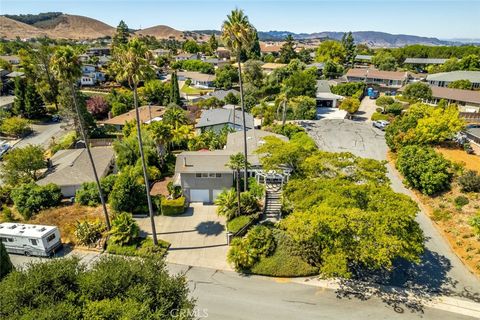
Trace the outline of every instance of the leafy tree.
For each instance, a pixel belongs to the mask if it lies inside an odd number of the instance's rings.
[[[233,93],[234,92],[230,92],[225,96],[224,100],[225,104],[239,105],[239,96]]]
[[[240,216],[242,212],[241,211],[241,203],[240,196],[241,198],[240,182],[241,178],[240,173],[245,161],[244,156],[242,153],[236,153],[238,154],[231,155],[228,164],[227,162],[227,166],[235,172],[236,187],[237,197],[237,201],[238,211],[237,215]]]
[[[138,139],[136,135],[136,129],[129,134],[125,136],[123,139],[115,141],[113,145],[114,150],[116,155],[116,164],[122,171],[124,167],[130,166],[134,166],[137,164],[141,164],[141,159],[139,151],[139,146]],[[146,164],[150,166],[156,165],[158,160],[155,143],[152,139],[150,131],[143,129],[142,140],[143,138],[144,146],[143,144],[144,149]]]
[[[8,254],[2,242],[0,240],[0,281],[11,272],[15,269],[14,268],[11,262]]]
[[[415,138],[418,144],[433,144],[447,140],[463,129],[465,124],[464,120],[460,118],[458,108],[454,105],[450,105],[444,109],[432,107],[427,107],[427,115],[419,120],[415,129]]]
[[[312,70],[308,69],[309,70],[297,71],[293,72],[291,75],[282,82],[282,90],[287,93],[288,98],[302,96],[315,97],[317,89],[316,86],[316,76]]]
[[[331,86],[331,91],[336,94],[348,97],[358,96],[359,94],[361,95],[365,89],[366,85],[362,82],[347,82],[349,83],[345,83],[339,84],[335,86]]]
[[[112,228],[109,233],[111,242],[121,245],[127,245],[133,243],[139,236],[140,229],[138,225],[130,213],[123,212],[116,215],[112,221]]]
[[[210,36],[208,44],[212,52],[216,52],[216,51],[218,48],[218,42],[215,36],[216,35],[212,33],[211,38]]]
[[[174,72],[171,76],[171,82],[170,89],[171,87],[170,96],[170,103],[176,104],[177,105],[181,105],[180,91],[178,83],[178,80],[176,72]]]
[[[26,184],[22,184],[11,191],[11,196],[16,207],[19,212],[26,220],[30,219],[32,215],[44,209],[59,205],[62,198],[62,195],[59,187],[54,184],[48,184],[44,186],[40,186],[32,182]]]
[[[314,120],[316,117],[316,99],[306,96],[299,96],[291,99],[288,104],[292,111],[292,118],[299,120]]]
[[[174,127],[174,128],[178,128],[179,126],[188,124],[189,122],[186,112],[182,109],[175,105],[169,105],[166,110],[164,115],[163,118],[164,123],[168,124]]]
[[[188,141],[188,149],[194,151],[203,149],[216,150],[222,149],[225,147],[227,140],[227,135],[234,130],[226,126],[218,132],[211,130],[207,130],[203,132],[199,135],[194,136],[193,138]]]
[[[260,208],[257,199],[249,192],[242,192],[240,195],[240,214],[238,208],[238,200],[236,191],[232,188],[233,189],[225,190],[219,194],[215,200],[215,204],[217,205],[217,214],[226,217],[227,220],[230,220],[240,215],[251,215],[259,212]]]
[[[416,82],[407,85],[404,90],[403,95],[409,99],[418,100],[430,100],[432,97],[432,91],[429,85],[425,83],[420,82]]]
[[[289,138],[290,140],[296,134],[300,132],[305,132],[305,129],[304,129],[298,125],[291,123],[287,123],[284,125],[274,125],[265,130],[270,130],[275,133],[283,135]]]
[[[316,54],[316,61],[321,62],[332,61],[336,63],[342,63],[345,61],[346,53],[345,49],[340,42],[333,40],[328,40],[322,42],[317,49]]]
[[[285,41],[280,50],[280,53],[279,62],[288,64],[291,60],[297,58],[297,54],[295,50],[295,43],[292,35],[289,34],[285,39],[284,41]]]
[[[260,154],[262,166],[265,170],[281,170],[282,166],[287,166],[295,172],[299,169],[304,160],[316,150],[315,142],[304,132],[299,132],[292,137],[289,141],[284,141],[276,137],[268,136],[264,138],[265,143],[258,148],[257,147],[256,153]]]
[[[78,130],[85,143],[90,165],[94,175],[95,180],[101,201],[106,223],[107,230],[110,230],[110,223],[105,200],[102,191],[100,183],[93,158],[91,154],[89,143],[88,143],[86,131],[84,127],[85,113],[86,108],[83,108],[83,104],[79,103],[77,96],[77,92],[75,85],[81,74],[80,62],[78,57],[74,50],[70,47],[65,47],[57,50],[52,58],[51,69],[52,67],[52,72],[58,79],[61,85],[65,87],[65,92],[69,91],[74,108],[78,125]]]
[[[357,112],[360,106],[360,102],[359,99],[351,97],[348,97],[343,100],[342,101],[339,108],[348,112],[350,116],[351,118],[355,112]]]
[[[4,134],[9,136],[20,137],[25,135],[30,132],[31,132],[31,127],[30,122],[29,120],[18,117],[11,117],[9,118],[3,119],[0,126],[0,132],[4,133]]]
[[[341,41],[343,46],[345,50],[345,59],[347,64],[352,66],[353,68],[356,54],[356,47],[355,45],[353,36],[351,31],[347,32],[349,33],[344,33],[344,34]]]
[[[170,85],[168,82],[164,82],[155,79],[155,80],[146,81],[142,89],[141,94],[148,103],[160,105],[168,105],[170,98]]]
[[[215,72],[215,87],[225,89],[231,89],[233,85],[233,84],[238,82],[238,72],[232,65],[228,64],[218,68]]]
[[[130,34],[129,29],[126,23],[125,23],[122,19],[116,29],[116,33],[113,38],[112,45],[112,47],[116,47],[127,44]]]
[[[394,103],[395,102],[394,98],[393,98],[389,96],[381,96],[376,99],[375,104],[380,107],[385,107]]]
[[[213,74],[214,72],[214,68],[212,64],[199,60],[187,60],[183,61],[179,61],[175,62],[171,65],[172,69],[176,69],[177,70],[181,69],[191,71],[196,71],[208,74]]]
[[[188,40],[184,42],[183,46],[183,50],[187,52],[192,54],[200,52],[200,48],[198,44],[193,40]]]
[[[75,202],[79,203],[83,205],[92,206],[96,206],[101,203],[96,185],[94,182],[84,182],[81,186],[76,192],[75,198]],[[100,180],[101,186],[106,199],[108,198],[113,188],[117,176],[114,174],[110,174]]]
[[[247,149],[246,137],[245,112],[244,96],[242,78],[241,60],[242,50],[250,50],[249,57],[252,58],[261,52],[258,41],[258,33],[248,19],[242,10],[236,9],[235,8],[223,23],[222,26],[222,40],[231,52],[236,55],[238,70],[240,93],[240,103],[242,112],[244,139],[244,155],[245,159],[244,168],[245,176],[248,176]],[[244,184],[245,191],[248,190],[248,183]]]
[[[468,80],[457,80],[448,84],[448,88],[460,89],[467,90],[471,90],[472,88],[472,83]]]
[[[28,182],[37,180],[38,176],[38,171],[46,167],[46,163],[44,155],[45,151],[41,146],[35,145],[29,145],[22,148],[17,148],[12,150],[4,156],[3,162],[1,168],[1,177],[4,182],[13,186],[23,182]]]
[[[297,57],[297,58],[303,62],[303,63],[308,64],[312,63],[313,59],[311,55],[312,50],[308,50],[308,49],[303,48],[298,52]]]
[[[162,121],[155,121],[150,124],[147,128],[150,133],[152,138],[156,145],[160,160],[163,166],[164,159],[166,155],[166,151],[169,149],[169,145],[173,138],[173,126]]]
[[[257,87],[261,87],[264,75],[262,68],[262,62],[257,60],[248,60],[248,61],[244,63],[243,74],[243,78],[246,84],[250,84]]]
[[[144,153],[141,126],[138,108],[138,95],[137,90],[138,84],[142,81],[148,80],[153,77],[154,72],[150,63],[152,59],[151,53],[147,48],[144,43],[135,38],[131,40],[119,50],[115,50],[113,60],[112,67],[116,73],[118,81],[127,81],[133,92],[134,101],[134,105],[136,112],[136,129],[141,163],[143,174],[145,191],[144,195],[146,195],[154,245],[158,244],[154,220],[154,215],[150,191],[150,186],[146,162]],[[135,212],[128,210],[122,210],[120,205],[115,210],[119,211]],[[178,90],[178,82],[176,87]],[[115,203],[119,203],[117,200]]]
[[[403,105],[399,102],[395,102],[391,104],[390,104],[385,107],[385,112],[392,115],[397,116],[401,114],[404,109]]]
[[[157,318],[168,319],[189,319],[189,316],[181,317],[180,315],[193,315],[194,301],[189,298],[189,290],[184,275],[170,276],[162,259],[154,257],[143,259],[127,259],[116,256],[105,256],[88,268],[77,258],[56,259],[43,263],[32,264],[27,268],[10,273],[0,284],[0,299],[2,306],[0,317],[9,319],[32,318],[47,319],[153,319]]]
[[[14,93],[15,97],[14,99],[13,110],[12,110],[15,115],[23,115],[25,112],[25,91],[26,83],[25,79],[20,77],[16,77],[14,81]]]
[[[448,190],[453,176],[451,163],[441,155],[437,153],[432,148],[414,145],[410,145],[402,148],[399,152],[396,164],[397,169],[401,172],[409,186],[417,189],[423,193],[428,195],[432,195],[438,192]]]
[[[323,71],[322,71],[324,76],[329,79],[338,77],[342,75],[343,75],[343,67],[339,64],[336,63],[331,60],[327,60],[324,65]]]
[[[117,212],[128,212],[135,215],[140,214],[140,215],[148,213],[148,206],[145,194],[145,186],[139,180],[140,177],[132,166],[128,166],[123,168],[121,172],[118,175],[109,198],[110,206]]]
[[[464,56],[459,62],[459,66],[461,70],[476,71],[480,70],[480,55],[471,54],[473,55]]]
[[[107,114],[109,110],[109,106],[107,101],[104,97],[97,95],[90,97],[86,102],[86,107],[89,112],[97,119],[101,119],[105,117]]]
[[[390,52],[385,50],[381,50],[376,53],[372,58],[372,62],[376,68],[380,70],[389,71],[395,71],[397,67],[397,61],[395,57]]]

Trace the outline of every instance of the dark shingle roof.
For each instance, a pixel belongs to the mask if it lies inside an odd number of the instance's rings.
[[[205,127],[217,125],[228,124],[234,124],[233,118],[234,110],[232,109],[219,108],[217,109],[211,109],[203,111],[202,115],[199,121],[196,125],[196,128],[200,128]],[[254,128],[254,120],[252,115],[246,112],[246,128]],[[235,111],[235,124],[242,125],[243,123],[243,117],[241,111]]]

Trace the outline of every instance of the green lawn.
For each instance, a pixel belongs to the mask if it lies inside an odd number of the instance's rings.
[[[189,95],[200,95],[205,94],[209,92],[210,92],[214,91],[210,89],[200,89],[185,85],[181,88],[181,92],[182,92]]]

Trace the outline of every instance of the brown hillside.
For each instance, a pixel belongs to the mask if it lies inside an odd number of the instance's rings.
[[[165,25],[158,25],[151,27],[136,31],[135,34],[141,36],[152,36],[158,39],[167,39],[171,38],[177,40],[192,39],[200,40],[204,38],[204,35],[191,32],[183,32],[170,27]]]
[[[19,37],[22,39],[26,39],[46,36],[48,34],[43,30],[39,29],[33,26],[17,21],[8,18],[0,15],[0,37],[7,39],[15,39]]]
[[[114,35],[116,29],[98,20],[81,16],[63,14],[53,19],[39,22],[34,25],[36,27],[47,32],[50,37],[55,38],[62,38],[79,40],[100,38]]]

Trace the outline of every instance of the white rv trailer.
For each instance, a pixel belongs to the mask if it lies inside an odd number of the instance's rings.
[[[13,223],[0,223],[0,239],[9,253],[40,256],[52,256],[60,246],[61,248],[60,233],[57,227],[51,226]]]

